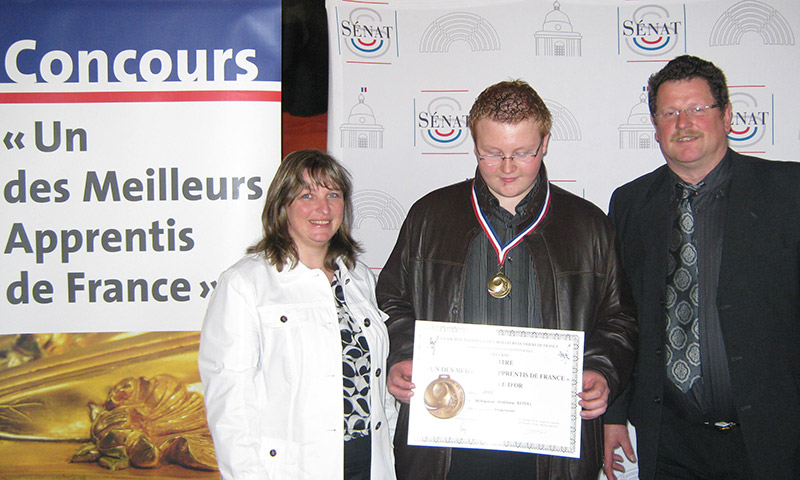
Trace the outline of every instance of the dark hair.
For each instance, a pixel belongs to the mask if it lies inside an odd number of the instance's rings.
[[[672,60],[659,71],[649,77],[648,84],[648,95],[650,114],[655,113],[658,90],[663,83],[669,81],[690,80],[696,78],[702,78],[707,82],[715,102],[722,113],[729,102],[728,90],[725,76],[723,72],[711,62],[689,55],[682,55]]]
[[[357,253],[361,252],[360,245],[351,237],[352,213],[352,187],[350,175],[346,169],[331,156],[318,150],[301,150],[290,153],[283,159],[268,189],[262,216],[263,236],[259,242],[247,249],[247,253],[259,253],[263,252],[268,262],[280,271],[287,265],[294,268],[299,260],[297,249],[289,233],[287,208],[305,188],[320,185],[330,189],[342,190],[344,210],[341,226],[330,240],[324,266],[330,269],[335,268],[336,259],[341,256],[348,267],[353,269]],[[307,184],[302,176],[307,171],[311,185]]]
[[[541,136],[549,134],[552,123],[551,115],[544,101],[528,83],[522,80],[512,80],[497,83],[486,88],[476,99],[470,110],[468,123],[473,139],[477,141],[475,127],[479,120],[486,118],[502,123],[515,124],[533,118],[539,126]]]

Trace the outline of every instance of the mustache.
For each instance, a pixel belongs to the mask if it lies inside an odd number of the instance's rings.
[[[677,131],[670,137],[670,141],[675,142],[682,138],[688,137],[693,138],[702,138],[704,135],[702,131],[690,129],[685,130],[681,130]]]

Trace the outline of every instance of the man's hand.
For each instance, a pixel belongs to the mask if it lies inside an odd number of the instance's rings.
[[[604,413],[607,409],[610,390],[607,382],[604,376],[597,372],[590,370],[583,371],[583,392],[577,395],[582,399],[578,403],[583,409],[580,414],[583,420],[590,420],[598,417]]]
[[[636,462],[636,458],[629,437],[627,426],[618,424],[606,424],[604,427],[604,471],[609,480],[616,480],[615,470],[624,473],[625,469],[622,463],[622,456],[614,453],[615,449],[621,445],[622,449],[629,461]]]
[[[387,387],[389,392],[399,401],[405,403],[409,403],[411,396],[413,396],[413,390],[416,386],[411,382],[412,372],[412,360],[405,360],[396,363],[391,366],[387,380]]]

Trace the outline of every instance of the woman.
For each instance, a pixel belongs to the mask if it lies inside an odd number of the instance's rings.
[[[201,334],[199,361],[208,418],[223,479],[259,479],[394,479],[392,440],[395,416],[385,382],[388,339],[383,313],[377,309],[374,294],[375,280],[368,268],[355,260],[359,247],[351,236],[351,184],[348,172],[330,156],[312,149],[290,153],[282,162],[268,190],[262,217],[264,235],[259,243],[247,250],[249,254],[222,274],[208,307]]]

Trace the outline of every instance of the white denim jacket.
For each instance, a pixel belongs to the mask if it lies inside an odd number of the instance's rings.
[[[222,274],[208,306],[201,333],[199,364],[209,424],[222,477],[226,480],[342,479],[343,475],[343,384],[341,335],[331,286],[323,270],[310,269],[300,263],[294,268],[278,272],[260,253],[246,256]],[[384,314],[377,309],[374,293],[375,280],[368,268],[360,262],[352,272],[339,260],[339,266],[347,304],[367,339],[371,357],[370,387],[372,459],[371,479],[395,479],[392,441],[396,418],[395,402],[386,389],[388,341]]]

